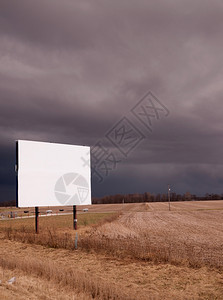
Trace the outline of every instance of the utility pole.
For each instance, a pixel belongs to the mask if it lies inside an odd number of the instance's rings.
[[[169,208],[169,212],[170,210],[170,185],[168,183],[168,196]]]

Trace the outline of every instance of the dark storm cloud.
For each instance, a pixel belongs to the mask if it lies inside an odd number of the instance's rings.
[[[98,139],[103,139],[106,132],[125,115],[131,118],[137,128],[143,131],[146,138],[117,168],[103,184],[94,186],[95,195],[123,192],[165,191],[167,183],[173,182],[178,192],[192,191],[201,194],[207,192],[221,192],[222,174],[223,121],[222,116],[222,80],[223,42],[222,38],[223,20],[223,3],[217,1],[143,1],[110,1],[102,0],[94,1],[48,0],[34,1],[22,0],[18,1],[2,0],[0,6],[0,140],[1,147],[0,154],[0,184],[3,196],[12,197],[9,186],[14,186],[14,141],[18,139],[27,139],[93,145]],[[131,109],[148,90],[152,90],[162,103],[169,109],[171,115],[154,123],[153,132],[149,133],[130,113]],[[112,147],[107,141],[106,146]]]
[[[84,17],[84,10],[81,11],[81,5],[75,5],[70,1],[64,1],[64,3],[57,1],[45,1],[31,2],[26,0],[19,1],[3,1],[1,8],[1,33],[11,36],[14,36],[19,39],[30,42],[34,44],[42,44],[46,47],[53,47],[72,44],[72,43],[78,46],[83,47],[88,45],[85,35],[89,30],[89,26],[86,26],[86,21]],[[82,35],[80,32],[82,29]]]

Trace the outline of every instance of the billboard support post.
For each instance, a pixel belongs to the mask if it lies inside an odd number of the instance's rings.
[[[74,230],[77,230],[77,216],[76,209],[76,205],[73,205],[73,226]]]
[[[35,230],[36,234],[39,234],[39,207],[35,207]]]

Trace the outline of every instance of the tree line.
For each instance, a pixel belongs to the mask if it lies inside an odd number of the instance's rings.
[[[151,202],[167,202],[168,200],[168,194],[166,193],[161,194],[159,193],[155,194],[153,193],[145,192],[145,193],[123,194],[110,195],[102,197],[93,197],[92,200],[92,204],[101,204],[124,203],[130,203]],[[219,195],[220,194],[208,194],[208,193],[201,197],[190,193],[191,192],[185,192],[187,193],[183,194],[170,193],[170,200],[173,201],[188,201],[197,200],[195,201],[204,200],[223,200],[223,194]],[[0,207],[9,207],[16,206],[16,202],[15,200],[11,200],[9,201],[0,201]]]
[[[94,204],[103,204],[122,203],[130,203],[151,202],[167,202],[168,200],[168,194],[166,193],[161,194],[159,193],[155,194],[147,192],[144,193],[124,194],[122,194],[110,195],[102,197],[97,197],[99,198],[94,197],[92,200],[93,205]],[[191,192],[185,192],[187,193],[183,194],[170,193],[170,200],[173,201],[190,201],[194,200],[198,201],[205,200],[222,200],[223,198],[223,194],[219,195],[220,194],[208,194],[208,193],[201,197],[190,193]]]

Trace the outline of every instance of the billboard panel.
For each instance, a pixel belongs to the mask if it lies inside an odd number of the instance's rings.
[[[42,142],[19,140],[17,143],[17,170],[18,174],[17,181],[17,207],[52,206],[79,205],[86,205],[91,204],[91,190],[90,167],[90,147]]]

